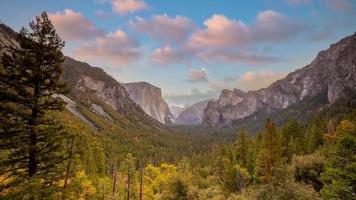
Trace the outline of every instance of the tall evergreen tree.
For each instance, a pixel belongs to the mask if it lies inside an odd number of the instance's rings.
[[[322,117],[315,117],[312,121],[307,130],[306,136],[307,138],[307,152],[310,153],[314,152],[322,143],[323,145],[323,135],[327,133],[328,132],[326,126],[321,118]]]
[[[285,149],[284,154],[290,161],[291,159],[293,154],[299,155],[300,154],[304,153],[305,149],[305,143],[303,127],[295,118],[292,118],[284,125],[281,132],[283,145]]]
[[[245,130],[240,130],[238,133],[237,139],[236,150],[236,156],[237,160],[242,167],[247,168],[248,162],[248,154],[249,150],[248,143],[248,137],[246,134]]]
[[[0,147],[4,150],[8,152],[7,158],[1,161],[1,165],[6,166],[6,170],[0,172],[5,175],[15,183],[23,181],[25,179],[32,179],[37,177],[46,178],[46,180],[56,174],[56,166],[65,159],[60,148],[60,143],[63,136],[62,129],[53,118],[49,117],[48,111],[59,110],[63,109],[65,103],[57,96],[66,92],[66,85],[60,81],[62,72],[61,64],[64,59],[61,51],[64,46],[64,43],[57,34],[45,11],[42,14],[29,24],[31,31],[27,31],[24,27],[17,36],[18,46],[14,46],[8,47],[1,59],[2,67],[0,78]]]
[[[279,164],[282,159],[283,148],[282,145],[281,138],[278,134],[276,127],[270,118],[266,120],[264,131],[263,129],[260,145],[260,150],[258,158],[258,167],[257,174],[259,178],[259,179],[262,183],[266,183],[270,181],[272,177],[273,168]]]

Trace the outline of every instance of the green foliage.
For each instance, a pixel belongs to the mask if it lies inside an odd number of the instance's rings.
[[[236,158],[239,163],[242,167],[247,168],[248,164],[248,154],[249,152],[248,137],[245,131],[246,130],[240,130],[238,133],[236,148]]]
[[[323,199],[355,199],[356,189],[355,183],[356,181],[356,141],[356,123],[348,121],[342,121],[338,127],[336,131],[336,135],[338,135],[336,143],[334,146],[329,147],[328,153],[329,155],[327,163],[326,169],[321,175],[321,180],[323,184],[323,187],[320,192]]]
[[[301,183],[296,182],[293,176],[293,172],[286,166],[278,166],[273,169],[273,175],[269,183],[261,186],[255,191],[257,194],[257,199],[266,200],[276,200],[295,199],[302,200],[319,199],[317,192],[315,192],[312,186]]]
[[[53,181],[57,179],[59,175],[60,165],[66,158],[64,153],[61,148],[61,142],[66,134],[56,119],[47,114],[48,111],[55,110],[62,110],[64,106],[64,102],[56,95],[62,94],[66,92],[66,85],[61,80],[63,55],[61,51],[64,46],[64,42],[60,39],[55,30],[46,13],[44,12],[30,23],[31,33],[23,28],[16,38],[19,46],[10,46],[1,58],[2,66],[0,77],[0,145],[2,150],[9,152],[5,159],[1,161],[2,170],[0,174],[6,176],[9,181],[4,187],[20,184],[24,181],[28,181],[29,185],[38,185],[42,183],[42,187],[51,187]]]
[[[284,125],[283,126],[281,131],[282,139],[285,151],[284,152],[284,157],[285,155],[289,161],[295,153],[296,156],[297,155],[303,154],[305,149],[305,145],[304,131],[302,125],[295,119],[291,119]]]
[[[320,174],[324,171],[325,165],[325,157],[319,152],[315,152],[315,153],[307,155],[305,155],[293,156],[291,164],[292,167],[294,172],[294,176],[296,180],[296,181],[312,185],[316,191],[320,190],[322,186],[322,184],[320,180]]]
[[[277,130],[271,119],[267,119],[264,130],[262,133],[262,135],[260,143],[258,161],[258,168],[257,173],[259,181],[263,183],[266,183],[270,181],[272,177],[272,169],[276,166],[281,163],[282,159],[283,148],[281,138],[277,131]]]
[[[307,129],[306,135],[307,139],[307,152],[310,153],[314,152],[319,146],[323,144],[323,135],[327,133],[325,122],[319,117],[315,117],[310,124]]]

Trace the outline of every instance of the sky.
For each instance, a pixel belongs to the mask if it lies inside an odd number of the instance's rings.
[[[174,0],[26,0],[2,0],[0,10],[0,20],[17,31],[22,27],[28,27],[28,23],[42,12],[46,11],[60,36],[66,43],[64,50],[65,55],[101,68],[120,82],[130,82],[145,81],[161,88],[165,100],[171,105],[189,105],[198,101],[210,98],[217,98],[221,90],[237,88],[246,91],[260,89],[285,76],[289,73],[310,63],[321,50],[326,49],[332,44],[356,31],[356,0]]]

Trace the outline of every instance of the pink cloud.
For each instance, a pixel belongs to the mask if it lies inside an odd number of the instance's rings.
[[[267,87],[275,81],[285,77],[288,74],[284,72],[275,72],[267,70],[263,70],[259,71],[248,71],[244,73],[240,76],[226,77],[223,80],[219,81],[212,81],[209,83],[209,87],[216,90],[237,88],[242,89],[246,91],[255,90]]]
[[[241,21],[231,20],[226,17],[222,15],[215,15],[205,21],[204,24],[207,28],[196,31],[192,36],[188,44],[192,48],[201,48],[222,46],[226,46],[237,45],[245,43],[247,38],[248,30],[245,24]]]
[[[236,80],[236,84],[243,88],[247,90],[254,90],[266,87],[273,83],[275,81],[285,77],[287,73],[283,72],[276,72],[264,70],[260,71],[250,71],[246,72],[240,77]]]
[[[170,47],[171,46],[166,46],[164,47],[155,49],[153,53],[151,55],[151,61],[156,64],[163,65],[169,64],[170,63],[177,62],[181,59],[181,55]]]
[[[305,26],[289,19],[285,16],[273,10],[267,10],[258,14],[254,22],[251,26],[248,26],[239,20],[230,19],[222,15],[214,15],[204,22],[205,28],[199,30],[194,33],[188,42],[188,46],[192,48],[202,48],[213,47],[217,48],[226,47],[232,47],[250,45],[260,42],[272,42],[290,38],[301,32]]]
[[[199,70],[191,69],[190,69],[188,73],[189,77],[189,79],[187,80],[194,82],[206,82],[207,80],[207,75],[204,68],[203,68]]]
[[[306,25],[300,23],[289,19],[285,16],[275,11],[271,10],[267,10],[258,14],[258,15],[254,23],[250,29],[250,41],[255,42],[279,41],[290,38],[300,33],[303,29],[307,28]]]
[[[207,62],[210,60],[233,63],[238,62],[242,62],[254,64],[264,63],[268,63],[272,62],[281,61],[281,59],[277,57],[260,54],[244,50],[236,51],[238,50],[232,50],[226,49],[224,50],[211,48],[206,50],[197,52],[197,57],[201,60],[205,62]]]
[[[126,64],[135,60],[141,55],[138,48],[138,43],[134,40],[128,37],[126,33],[119,29],[114,33],[110,33],[104,37],[99,37],[94,41],[81,46],[73,51],[74,56],[83,59],[91,61],[103,60],[109,62],[113,64]]]
[[[148,5],[142,0],[111,0],[110,2],[112,6],[113,12],[119,14],[119,15],[123,15],[141,10],[148,9]]]
[[[193,30],[195,26],[189,18],[181,16],[170,17],[165,14],[160,15],[154,15],[151,19],[147,20],[142,18],[136,18],[136,20],[130,21],[130,25],[137,31],[143,32],[156,39],[162,40],[165,42],[171,43],[175,42],[175,43],[183,41]]]
[[[82,14],[78,12],[74,12],[74,11],[70,9],[66,9],[62,12],[50,13],[49,16],[56,29],[61,37],[66,40],[83,40],[103,35],[103,31],[95,27],[91,21],[84,18]]]
[[[346,0],[323,0],[325,4],[329,9],[340,12],[348,12],[353,10],[353,6],[351,2],[352,1]]]

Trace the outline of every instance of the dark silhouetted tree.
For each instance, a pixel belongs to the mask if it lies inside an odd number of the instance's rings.
[[[62,128],[55,119],[49,116],[48,111],[56,111],[64,108],[64,102],[57,96],[66,92],[66,86],[61,80],[63,56],[61,51],[64,46],[64,43],[57,34],[45,11],[29,24],[31,32],[23,28],[17,36],[18,46],[12,46],[8,47],[1,59],[2,68],[0,73],[0,140],[2,149],[9,152],[7,158],[1,161],[1,165],[6,166],[6,170],[1,172],[12,179],[13,183],[38,177],[45,180],[51,181],[57,173],[56,168],[65,158],[60,147],[63,136]]]

